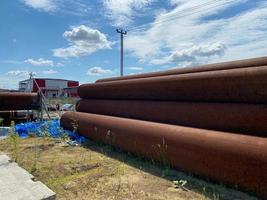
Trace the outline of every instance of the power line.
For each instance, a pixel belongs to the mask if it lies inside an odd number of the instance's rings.
[[[150,25],[154,25],[161,24],[164,22],[168,22],[174,20],[179,17],[183,17],[188,16],[205,11],[210,10],[210,9],[222,6],[235,2],[235,0],[230,0],[226,2],[223,3],[222,0],[214,0],[195,6],[179,11],[175,14],[171,16],[164,17],[163,20],[158,21],[145,24],[138,26],[133,27],[127,30],[132,32],[135,31],[142,31],[147,27]],[[210,7],[206,8],[208,9],[200,9],[203,8],[211,5],[215,5],[211,7]],[[187,12],[186,14],[187,9],[188,11],[192,11],[197,10],[196,12]],[[179,25],[187,26],[187,25],[179,23]],[[262,6],[261,9],[266,7],[267,6]],[[111,37],[112,39],[115,35]],[[216,4],[219,3],[221,2],[221,4]]]
[[[177,17],[182,17],[189,16],[193,14],[195,14],[206,10],[210,10],[212,8],[218,7],[229,4],[230,3],[235,2],[234,0],[230,0],[224,3],[218,4],[216,3],[219,3],[223,1],[224,0],[213,0],[199,5],[179,11],[173,15],[168,17],[169,16],[164,17],[163,20],[158,21],[150,23],[145,24],[131,28],[129,31],[141,30],[145,28],[150,25],[162,24],[163,22],[167,22],[179,18]],[[206,9],[199,10],[199,9],[204,8],[207,6],[211,6],[209,5],[213,5],[215,6],[209,7]],[[186,12],[184,12],[188,10],[191,12]],[[192,11],[197,10],[196,12],[192,12]],[[215,5],[213,4],[217,4]]]
[[[189,8],[183,10],[176,13],[177,14],[175,15],[180,14],[188,10],[189,11],[196,10],[194,9],[205,7],[203,6],[211,5],[218,2],[222,1],[224,0],[213,0],[208,2],[195,6],[193,6]],[[128,29],[128,31],[131,31],[136,30],[143,27],[145,28],[146,26],[154,24],[153,25],[156,23],[161,23],[161,21],[157,22],[153,22],[145,24],[139,25],[141,26],[136,26],[132,28]],[[172,18],[175,16],[168,16],[170,17],[165,17],[162,19],[166,19],[163,21],[162,22],[166,21],[165,20],[169,20],[167,19]],[[111,39],[112,38],[113,38],[117,35],[112,35]],[[190,14],[189,12],[188,14]]]
[[[161,24],[175,19],[179,17],[189,16],[190,15],[212,9],[213,8],[223,6],[228,4],[234,2],[234,0],[230,0],[226,2],[219,4],[214,4],[217,3],[222,2],[222,0],[213,0],[215,1],[210,1],[193,7],[185,9],[176,13],[176,14],[172,16],[166,17],[162,20],[161,21],[149,23],[134,27],[128,30],[131,31],[135,31],[145,29],[147,26],[152,25]],[[197,9],[212,5],[215,5],[214,6],[199,10]],[[196,10],[197,10],[196,12],[189,12],[185,13],[183,12],[187,10],[191,10],[189,11]],[[246,24],[244,25],[239,25],[239,29],[241,27],[246,27],[250,26]],[[237,31],[232,31],[228,33],[231,34],[235,34],[236,32]],[[266,8],[267,6],[267,5],[265,6],[261,6],[260,9]],[[117,35],[113,35],[110,39],[115,37]],[[260,34],[256,36],[262,36]],[[263,37],[265,34],[262,35]],[[186,26],[185,24],[184,26]],[[223,24],[222,26],[224,26]],[[157,41],[156,39],[155,41]]]
[[[223,3],[224,0],[214,0],[212,1],[206,2],[202,4],[196,5],[198,6],[193,6],[189,8],[179,11],[173,15],[168,17],[169,16],[164,17],[163,20],[158,21],[149,23],[143,24],[139,26],[136,26],[132,28],[131,28],[127,30],[132,32],[135,31],[142,31],[147,27],[150,25],[154,25],[161,24],[164,22],[168,22],[176,19],[179,17],[183,17],[188,16],[214,8],[222,6],[235,2],[235,0],[230,0],[226,2]],[[206,9],[202,9],[200,8],[204,8],[211,5],[215,5],[211,7],[209,7]],[[178,23],[180,25],[187,26],[184,24]],[[192,11],[196,10],[196,12],[192,12]],[[216,4],[219,3],[222,2],[221,4]],[[186,11],[190,11],[190,12],[186,12]],[[200,9],[202,10],[199,10]],[[113,36],[112,37],[113,39]]]

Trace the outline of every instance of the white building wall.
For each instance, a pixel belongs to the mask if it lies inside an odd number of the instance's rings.
[[[46,88],[66,88],[68,85],[68,81],[58,80],[46,80],[46,83],[45,81]]]
[[[59,91],[47,91],[46,93],[46,97],[50,98],[54,98],[58,97],[59,93]]]
[[[19,90],[25,92],[32,92],[33,88],[33,80],[24,80],[26,81],[21,81],[19,84]]]

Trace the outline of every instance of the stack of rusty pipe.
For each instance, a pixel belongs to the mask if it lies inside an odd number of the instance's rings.
[[[267,57],[248,59],[249,60],[236,61],[172,70],[161,72],[99,80],[95,83],[81,85],[78,90],[78,94],[82,98],[76,105],[77,112],[66,112],[61,119],[62,126],[68,129],[74,129],[73,123],[77,123],[78,133],[92,139],[116,146],[126,151],[158,161],[167,160],[169,164],[178,169],[185,171],[253,193],[263,198],[267,198],[267,87]]]
[[[13,92],[0,92],[0,111],[21,110],[25,110],[38,109],[40,105],[40,98],[38,94],[36,93],[31,93]]]

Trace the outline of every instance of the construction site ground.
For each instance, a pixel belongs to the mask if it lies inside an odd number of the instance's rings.
[[[0,151],[8,155],[12,158],[22,167],[34,175],[36,180],[39,180],[45,184],[57,194],[57,199],[96,199],[117,199],[158,200],[173,199],[171,200],[198,199],[257,199],[245,193],[216,184],[212,182],[205,181],[192,175],[177,171],[149,160],[143,159],[109,146],[90,141],[85,146],[70,146],[66,142],[57,140],[50,138],[42,138],[32,137],[27,139],[18,138],[15,145],[11,138],[0,140]]]

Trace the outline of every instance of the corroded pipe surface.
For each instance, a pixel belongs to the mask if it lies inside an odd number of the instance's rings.
[[[18,115],[17,111],[0,111],[0,118],[7,119],[11,119],[13,117],[17,117]]]
[[[120,77],[116,77],[101,79],[100,79],[95,82],[104,82],[122,80],[126,80],[140,78],[146,78],[151,77],[162,76],[180,74],[192,73],[208,71],[225,70],[227,69],[242,68],[250,67],[261,66],[267,65],[267,57],[258,57],[260,58],[256,58],[241,60],[226,62],[209,64],[200,66],[188,67],[169,70],[158,72],[147,73],[135,75],[131,75]]]
[[[9,111],[0,111],[0,117],[5,118],[21,117],[25,117],[28,113],[30,115],[32,111],[28,112],[28,110],[11,110]]]
[[[36,93],[27,93],[9,92],[0,92],[0,110],[26,110],[35,109],[39,108],[39,95]]]
[[[203,103],[181,102],[157,101],[106,100],[81,100],[77,103],[76,108],[77,111],[82,112],[105,115],[144,120],[185,126],[232,132],[249,134],[254,135],[267,136],[267,105],[261,104],[246,104],[214,103]]]
[[[176,75],[137,79],[119,81],[103,82],[98,83],[81,85],[78,89],[78,93],[81,98],[88,99],[115,99],[148,100],[189,101],[223,102],[240,103],[267,103],[267,66],[258,67],[237,69],[215,71]]]
[[[166,161],[173,166],[178,169],[186,171],[218,181],[233,186],[238,186],[240,189],[256,193],[263,198],[267,198],[267,139],[259,137],[242,135],[215,131],[177,126],[144,121],[99,115],[92,114],[67,112],[61,117],[61,126],[71,130],[74,123],[77,125],[79,134],[86,136],[92,139],[117,146],[124,150],[159,161]]]

